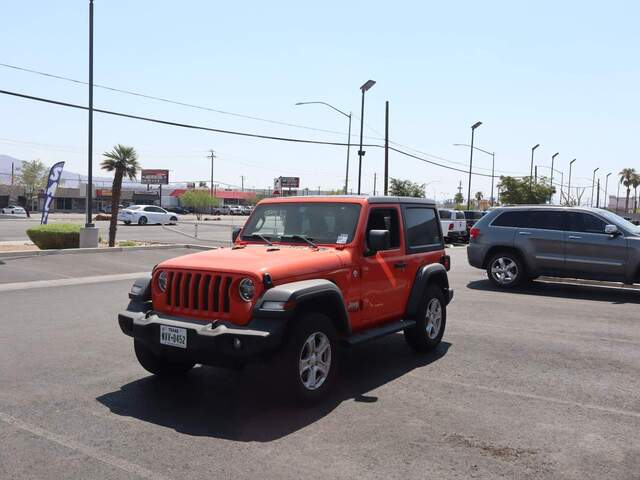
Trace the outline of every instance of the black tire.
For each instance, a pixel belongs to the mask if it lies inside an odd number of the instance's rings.
[[[134,348],[137,359],[142,367],[149,372],[155,375],[165,377],[171,377],[183,375],[193,368],[196,363],[188,362],[180,362],[170,361],[154,353],[140,341],[134,339]]]
[[[149,222],[148,221],[147,217],[143,216],[141,216],[138,221],[138,224],[141,225],[145,225]]]
[[[131,221],[129,220],[127,220],[125,221],[124,222],[125,225],[130,225],[131,223]]]
[[[178,218],[174,216],[170,218],[170,224],[174,225],[178,222]]]
[[[315,313],[307,313],[294,320],[295,324],[290,333],[283,351],[278,358],[276,375],[282,375],[281,379],[287,391],[291,391],[296,399],[308,404],[316,403],[325,397],[332,387],[337,376],[339,358],[337,337],[335,329],[329,317],[323,314]],[[328,342],[329,348],[317,356],[309,351],[308,342],[314,343],[321,350],[323,337]],[[305,356],[312,364],[305,371],[302,363]],[[317,385],[314,389],[309,387],[313,382],[310,375],[313,369]],[[320,368],[328,363],[328,372],[323,373]]]
[[[521,284],[528,276],[523,263],[519,255],[510,251],[503,251],[495,254],[491,257],[487,264],[486,270],[488,278],[494,286],[503,289],[509,289],[514,288]]]
[[[438,285],[431,284],[427,286],[424,298],[419,308],[415,326],[404,331],[405,340],[412,349],[419,353],[426,353],[432,351],[440,343],[446,327],[446,303],[443,291]]]

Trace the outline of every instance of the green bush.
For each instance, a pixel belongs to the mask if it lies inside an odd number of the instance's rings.
[[[56,223],[58,224],[41,225],[28,229],[26,233],[32,242],[42,250],[49,249],[58,249],[79,248],[79,237],[81,226],[80,224],[66,224]]]

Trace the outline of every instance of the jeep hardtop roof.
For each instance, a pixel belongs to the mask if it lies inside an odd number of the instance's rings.
[[[295,196],[273,197],[262,200],[260,204],[273,203],[320,203],[324,202],[339,203],[377,204],[421,204],[436,207],[435,201],[430,199],[413,197],[383,196],[347,195],[317,195],[315,196]]]

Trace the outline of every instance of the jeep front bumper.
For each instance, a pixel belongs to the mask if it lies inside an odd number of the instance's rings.
[[[229,366],[240,365],[254,358],[268,355],[280,346],[284,333],[284,322],[277,319],[254,319],[245,326],[238,326],[229,322],[219,321],[205,323],[187,318],[168,316],[152,311],[144,313],[128,310],[118,314],[118,321],[122,332],[143,343],[156,354],[178,360],[188,360],[198,364]],[[160,343],[160,325],[182,328],[186,330],[187,334],[186,348],[165,345]]]

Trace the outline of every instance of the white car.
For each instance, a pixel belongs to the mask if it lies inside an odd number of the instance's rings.
[[[442,230],[442,232],[446,242],[450,243],[455,242],[467,242],[467,237],[466,222],[464,219],[464,213],[449,209],[438,209]],[[457,214],[462,213],[461,217]]]
[[[6,207],[2,208],[2,213],[4,214],[25,215],[26,215],[26,212],[24,208],[19,206],[13,205],[9,205]]]
[[[243,215],[243,210],[242,206],[236,205],[234,205],[229,208],[230,215]]]
[[[128,225],[132,223],[136,223],[140,225],[153,224],[174,224],[178,222],[177,214],[169,212],[160,207],[149,205],[131,205],[118,212],[118,219]]]

